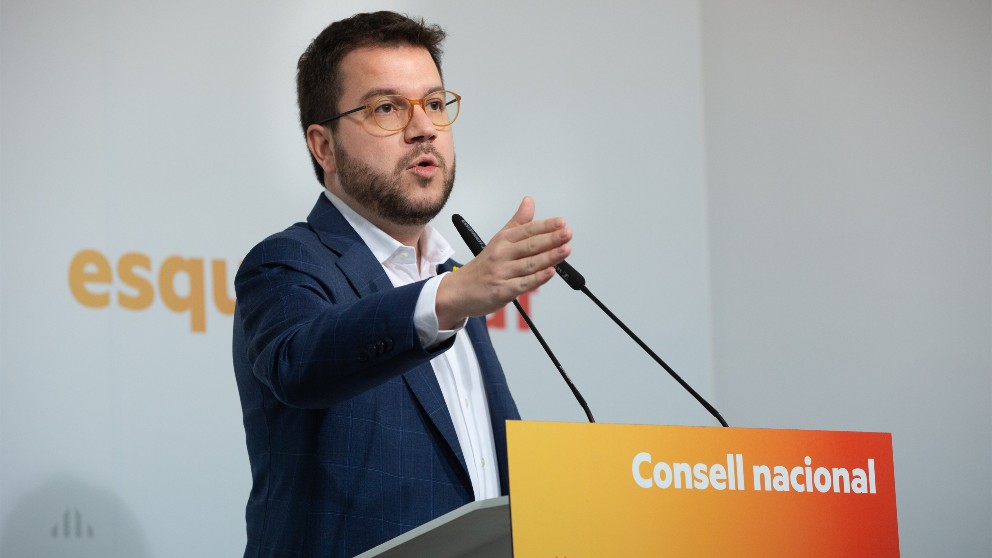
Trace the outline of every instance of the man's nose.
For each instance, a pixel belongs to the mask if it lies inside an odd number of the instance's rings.
[[[428,141],[433,141],[437,136],[437,129],[421,105],[415,105],[411,107],[412,113],[411,120],[404,131],[406,141],[412,143]]]

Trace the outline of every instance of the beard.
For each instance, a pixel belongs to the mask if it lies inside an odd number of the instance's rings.
[[[455,163],[453,159],[449,170],[447,162],[430,144],[423,143],[400,161],[392,173],[383,173],[360,161],[349,156],[340,145],[335,144],[335,152],[337,171],[341,188],[350,197],[378,217],[394,224],[405,226],[423,226],[432,220],[444,207],[452,191],[455,177]],[[414,200],[405,194],[403,183],[403,174],[416,158],[428,152],[436,158],[443,183],[440,195],[432,199]],[[413,176],[424,187],[431,180]]]

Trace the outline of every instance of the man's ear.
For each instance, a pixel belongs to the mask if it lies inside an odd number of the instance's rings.
[[[306,131],[306,139],[308,147],[311,153],[323,170],[326,178],[336,172],[336,167],[334,153],[333,133],[329,127],[316,124],[311,124]]]

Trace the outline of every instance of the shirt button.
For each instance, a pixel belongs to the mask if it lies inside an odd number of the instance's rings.
[[[483,458],[481,458],[481,466],[484,468],[486,465],[485,459]]]

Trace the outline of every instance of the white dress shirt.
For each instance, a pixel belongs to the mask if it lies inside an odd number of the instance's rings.
[[[416,250],[397,241],[356,212],[326,189],[325,195],[356,231],[380,263],[395,288],[428,279],[417,301],[414,316],[415,328],[424,347],[432,347],[455,335],[453,347],[430,361],[451,417],[465,460],[476,500],[500,497],[499,476],[489,410],[477,356],[467,334],[457,335],[464,328],[464,323],[454,330],[439,330],[435,304],[438,286],[447,274],[437,275],[437,266],[446,262],[455,252],[437,231],[427,224],[420,240],[421,261],[418,269]]]

